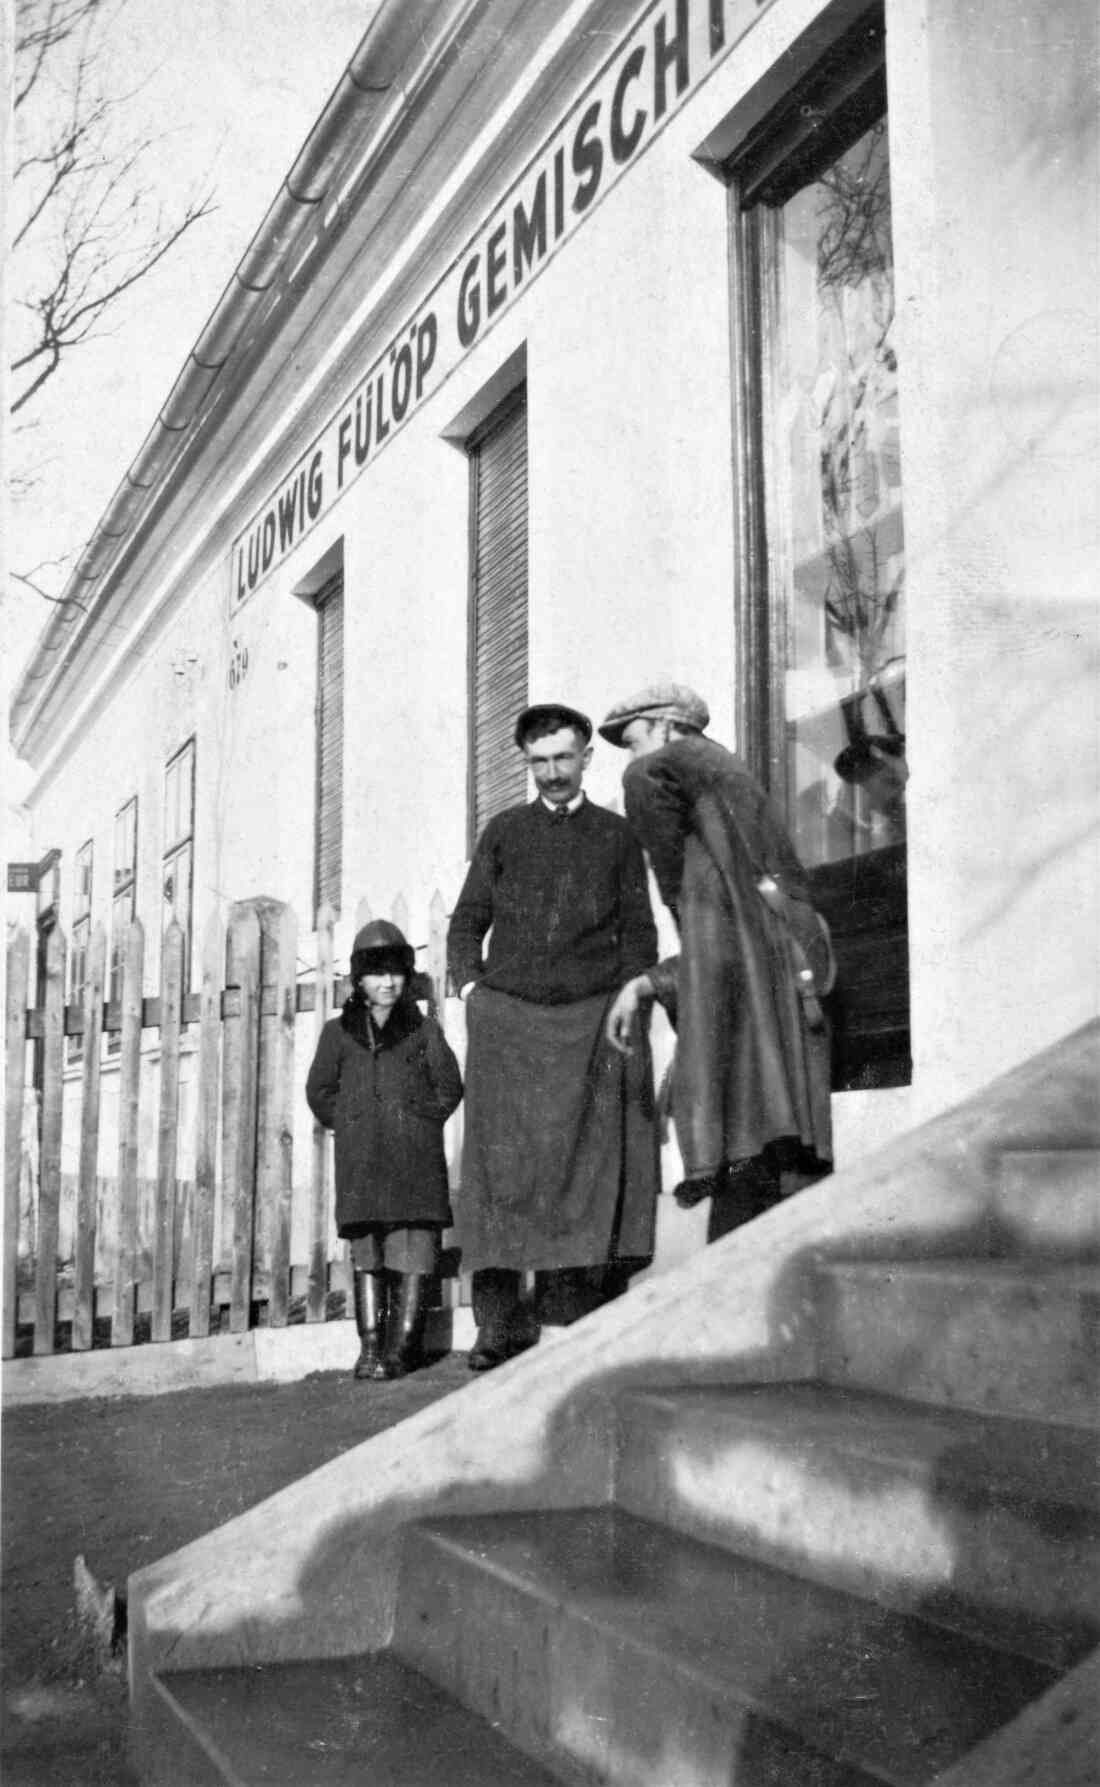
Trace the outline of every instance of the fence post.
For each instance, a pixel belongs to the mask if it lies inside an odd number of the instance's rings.
[[[269,1326],[286,1326],[289,1303],[292,1195],[294,1098],[294,1055],[297,975],[297,919],[290,906],[270,899],[257,902],[262,930],[260,1020],[258,1050],[256,1202],[255,1226],[257,1263],[266,1266]]]
[[[226,944],[226,981],[227,1003],[223,1044],[222,1129],[223,1214],[231,1231],[230,1292],[230,1332],[245,1332],[249,1326],[252,1274],[256,1148],[256,1076],[260,980],[260,922],[253,906],[241,903],[231,907]],[[236,994],[231,1004],[227,995]]]
[[[106,934],[102,921],[95,926],[89,945],[83,1007],[81,1131],[75,1231],[74,1309],[72,1327],[72,1351],[89,1350],[93,1344],[95,1294],[94,1277],[97,1218],[97,1175],[100,1108],[100,1072],[104,990],[106,970]]]
[[[118,1199],[114,1302],[111,1335],[112,1346],[130,1346],[133,1341],[138,1240],[138,1165],[141,1077],[141,1052],[145,933],[141,921],[135,916],[129,922],[121,942],[122,985],[120,1018],[119,1079]]]
[[[18,1311],[18,1257],[27,1037],[27,1004],[29,987],[30,935],[26,926],[9,926],[6,961],[5,1027],[5,1147],[3,1249],[3,1325],[2,1356],[8,1358],[14,1357]]]
[[[225,955],[224,931],[219,911],[215,907],[203,933],[196,1110],[195,1175],[192,1240],[192,1281],[189,1299],[189,1337],[209,1336],[212,1288],[217,1180],[216,1176],[219,1093],[219,1062],[222,1021],[221,1000]]]
[[[327,1261],[330,1215],[330,1147],[328,1131],[315,1118],[313,1122],[312,1143],[309,1242],[309,1268],[306,1313],[308,1322],[322,1321],[325,1315],[327,1284]],[[317,954],[315,984],[315,1044],[333,1011],[334,1001],[334,939],[335,913],[330,903],[324,902],[317,912]]]
[[[39,1216],[36,1254],[34,1354],[53,1354],[57,1301],[57,1257],[61,1184],[61,1155],[63,1104],[64,997],[67,951],[66,940],[60,925],[54,925],[46,941],[42,1066],[43,1077],[42,1132],[39,1189]]]
[[[155,1341],[170,1341],[173,1314],[175,1210],[178,1145],[180,1049],[184,971],[184,933],[176,920],[171,921],[163,937],[160,1009],[160,1100],[158,1134],[157,1200],[155,1212],[151,1338]]]

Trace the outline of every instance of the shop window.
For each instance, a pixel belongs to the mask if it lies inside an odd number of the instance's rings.
[[[735,332],[741,382],[739,431],[741,539],[738,615],[742,733],[749,756],[780,806],[834,933],[840,970],[835,1011],[835,1086],[902,1084],[910,1078],[906,890],[905,568],[889,153],[881,13],[866,15],[741,148],[729,167],[734,212]]]
[[[527,700],[528,662],[528,582],[527,417],[525,387],[513,393],[466,442],[470,466],[470,593],[468,647],[469,770],[468,803],[470,848],[489,817],[525,798],[527,787],[526,765],[513,740],[514,719]]]
[[[123,965],[123,950],[127,929],[136,912],[137,844],[138,801],[135,795],[119,809],[115,816],[111,946],[108,999],[111,1005],[118,1007],[122,997]],[[121,1045],[120,1031],[111,1031],[106,1038],[108,1054],[118,1053]]]
[[[162,889],[163,897],[163,930],[175,919],[184,932],[184,990],[190,985],[195,799],[195,741],[192,737],[167,763],[165,772],[164,799]]]
[[[314,911],[327,901],[337,913],[340,909],[342,881],[343,770],[344,734],[344,587],[342,569],[313,596],[318,622],[317,689],[315,711],[316,754],[315,844],[314,849]]]
[[[74,863],[73,917],[70,944],[68,1005],[82,1007],[87,980],[88,949],[90,940],[93,864],[93,843],[90,839],[77,851]],[[68,1060],[80,1059],[82,1051],[82,1037],[72,1036],[65,1041]]]

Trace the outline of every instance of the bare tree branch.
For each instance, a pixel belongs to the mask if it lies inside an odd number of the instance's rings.
[[[80,602],[74,597],[52,595],[38,584],[32,576],[13,571],[9,573],[13,581],[25,586],[46,602],[59,607],[75,607],[83,613],[88,613],[86,605]]]
[[[91,336],[97,326],[213,207],[211,191],[194,191],[176,216],[166,215],[146,174],[149,154],[159,139],[147,134],[127,135],[122,125],[129,94],[107,91],[101,73],[120,6],[112,14],[104,0],[17,0],[16,64],[17,152],[12,181],[12,287],[18,317],[12,361],[12,414],[23,411],[61,367],[68,352]]]

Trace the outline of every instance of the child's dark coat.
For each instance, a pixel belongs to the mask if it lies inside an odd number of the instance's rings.
[[[462,1099],[462,1085],[457,1062],[436,1021],[422,1016],[412,999],[402,999],[380,1031],[371,1025],[365,1008],[353,1006],[324,1026],[307,1082],[307,1100],[318,1121],[335,1131],[336,1225],[341,1236],[354,1235],[372,1223],[450,1223],[451,1215],[442,1137],[444,1122]]]

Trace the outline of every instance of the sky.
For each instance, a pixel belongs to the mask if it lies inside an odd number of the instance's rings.
[[[136,124],[159,139],[145,169],[170,211],[182,209],[194,188],[214,187],[216,211],[189,231],[162,264],[135,288],[98,339],[77,346],[32,406],[33,428],[7,434],[10,469],[32,479],[30,492],[9,504],[8,568],[25,571],[43,564],[37,580],[56,594],[142,443],[190,351],[310,129],[358,45],[375,6],[368,0],[191,0],[126,0],[113,32],[110,75]],[[52,610],[36,595],[15,590],[6,602],[4,622],[7,676],[13,679]]]

